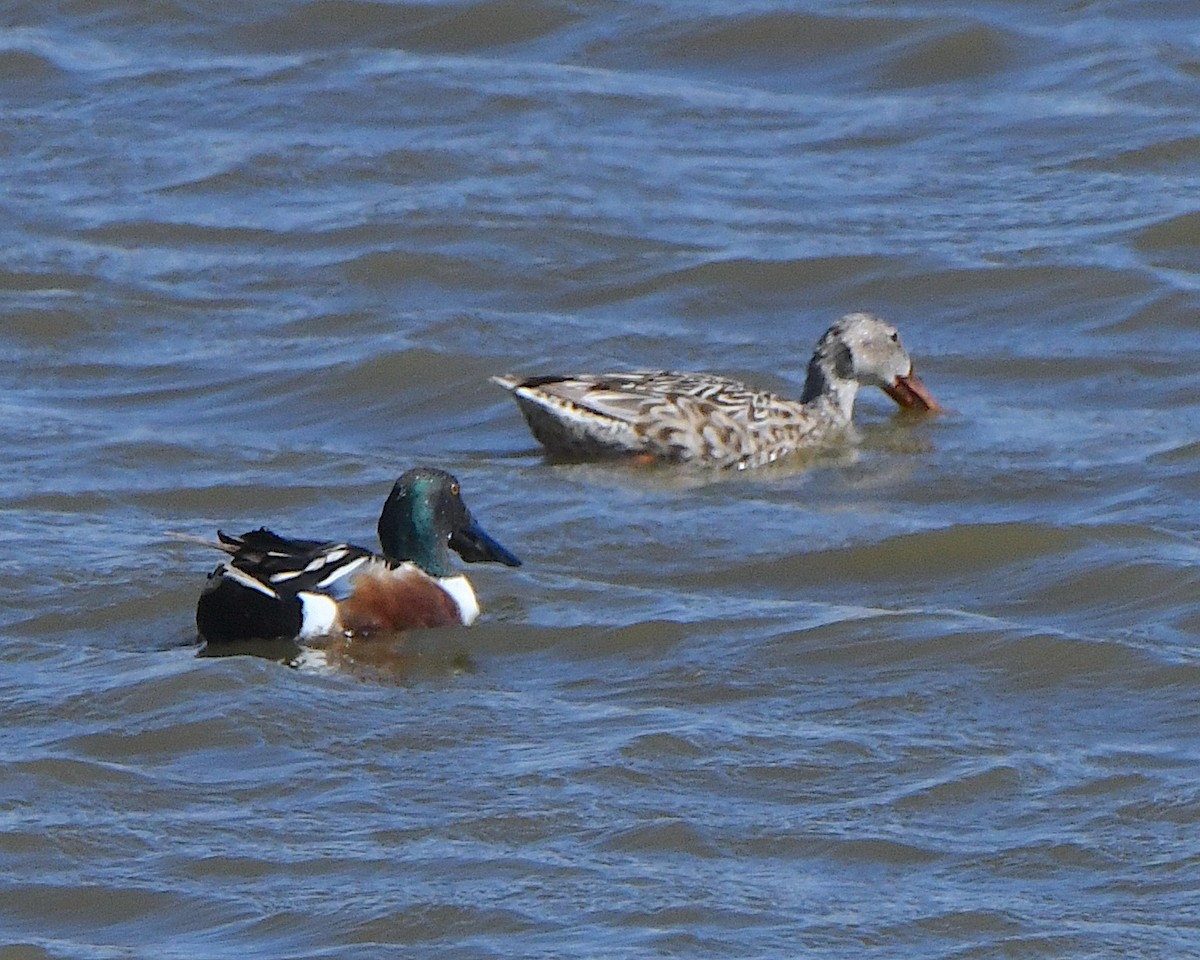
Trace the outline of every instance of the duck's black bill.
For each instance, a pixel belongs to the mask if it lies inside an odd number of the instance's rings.
[[[521,565],[521,560],[483,530],[473,518],[465,526],[451,534],[449,545],[467,562],[495,562],[514,567]]]

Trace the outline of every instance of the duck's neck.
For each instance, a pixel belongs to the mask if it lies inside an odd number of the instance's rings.
[[[441,578],[453,575],[447,543],[436,534],[436,524],[427,504],[418,501],[412,505],[412,515],[406,518],[399,517],[397,513],[388,509],[392,504],[388,502],[380,519],[378,530],[380,542],[384,556],[393,561],[411,561],[431,576]]]
[[[801,402],[818,416],[837,426],[847,426],[852,418],[854,404],[859,386],[856,380],[838,376],[832,358],[816,355],[810,362]]]

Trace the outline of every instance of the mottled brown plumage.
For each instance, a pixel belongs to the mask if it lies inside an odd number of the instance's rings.
[[[859,385],[878,385],[902,406],[933,412],[941,409],[918,378],[893,326],[867,313],[853,313],[840,318],[819,341],[810,363],[805,389],[799,401],[789,400],[713,374],[657,371],[521,378],[505,376],[491,378],[513,394],[536,439],[553,453],[580,458],[620,455],[646,455],[667,461],[741,468],[762,466],[795,452],[833,440],[849,428]]]

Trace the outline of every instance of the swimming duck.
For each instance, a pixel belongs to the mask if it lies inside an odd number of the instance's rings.
[[[535,438],[552,453],[577,458],[629,455],[675,462],[743,469],[765,465],[794,452],[824,443],[849,429],[859,385],[879,386],[902,407],[936,413],[942,409],[913,371],[913,365],[894,327],[868,313],[849,313],[837,321],[820,339],[809,364],[806,385],[799,401],[787,400],[714,374],[647,371],[572,376],[492,377],[514,396]]]
[[[289,539],[263,527],[235,537],[218,531],[218,547],[232,556],[212,572],[198,602],[196,618],[199,635],[210,644],[281,637],[304,640],[326,635],[356,636],[473,622],[481,612],[468,578],[453,571],[448,550],[453,549],[467,562],[496,562],[519,567],[520,560],[481,529],[461,499],[459,482],[446,471],[421,467],[404,472],[396,481],[384,505],[377,527],[383,555],[348,543]]]

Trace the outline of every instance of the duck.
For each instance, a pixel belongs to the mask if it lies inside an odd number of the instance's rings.
[[[482,529],[464,504],[458,479],[444,470],[418,466],[398,476],[384,504],[377,526],[382,554],[349,543],[287,538],[264,527],[236,536],[219,531],[215,546],[231,556],[210,573],[197,604],[196,623],[199,636],[209,646],[281,638],[302,642],[325,636],[347,639],[433,627],[472,624],[480,614],[480,606],[469,580],[453,568],[449,552],[452,548],[466,563],[494,562],[516,568],[522,561]]]
[[[491,380],[512,393],[534,437],[552,455],[573,459],[631,457],[639,460],[742,469],[764,466],[794,453],[830,442],[851,430],[854,404],[860,386],[878,386],[903,408],[934,414],[943,410],[919,378],[894,326],[870,313],[856,312],[843,315],[820,338],[810,361],[805,386],[799,400],[786,399],[716,374],[651,370],[567,376],[493,376]]]

